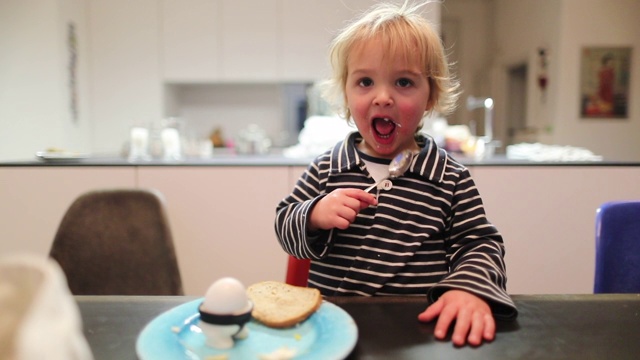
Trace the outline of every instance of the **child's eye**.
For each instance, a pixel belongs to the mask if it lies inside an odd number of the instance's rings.
[[[368,87],[372,85],[373,84],[373,80],[369,78],[363,78],[358,82],[359,86],[366,87]]]
[[[404,87],[408,87],[412,85],[414,83],[409,79],[405,78],[401,78],[396,81],[396,83],[397,85],[404,88]]]

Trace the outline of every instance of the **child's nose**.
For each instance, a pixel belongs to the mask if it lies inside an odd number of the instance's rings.
[[[374,100],[374,104],[378,106],[388,106],[393,104],[393,100],[390,90],[385,87],[379,87],[376,92]]]

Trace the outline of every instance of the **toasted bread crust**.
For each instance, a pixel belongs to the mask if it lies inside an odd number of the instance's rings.
[[[322,302],[322,297],[318,289],[294,286],[282,282],[272,281],[264,281],[252,285],[247,288],[247,293],[254,305],[252,316],[258,321],[269,327],[280,328],[284,328],[293,326],[305,320],[321,306]]]

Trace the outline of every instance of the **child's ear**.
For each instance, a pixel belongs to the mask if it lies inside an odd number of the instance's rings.
[[[433,100],[430,98],[427,103],[425,108],[425,112],[426,112],[430,111],[433,107]]]
[[[435,98],[431,93],[430,95],[428,101],[425,108],[425,112],[431,111],[435,105],[435,101],[436,102]]]
[[[428,81],[430,90],[429,94],[429,98],[427,103],[426,106],[425,111],[429,111],[432,110],[436,103],[437,97],[433,90],[434,90],[434,84],[433,79],[429,76]]]

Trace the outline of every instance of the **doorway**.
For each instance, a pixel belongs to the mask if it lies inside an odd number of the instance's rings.
[[[527,83],[528,65],[525,63],[520,63],[507,68],[507,89],[505,103],[507,104],[506,113],[506,121],[507,137],[505,145],[509,145],[524,142],[529,142],[531,134],[527,126]]]

